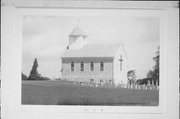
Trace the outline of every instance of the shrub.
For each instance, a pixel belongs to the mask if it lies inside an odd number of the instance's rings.
[[[28,77],[27,81],[28,80],[41,80],[41,76],[40,75],[32,74]]]
[[[21,79],[23,80],[27,80],[28,78],[25,74],[21,73]]]
[[[52,80],[50,78],[46,77],[40,77],[40,80]]]

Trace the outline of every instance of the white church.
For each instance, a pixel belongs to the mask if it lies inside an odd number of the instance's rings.
[[[87,44],[87,34],[78,26],[76,26],[69,35],[69,43],[66,49],[61,58],[62,64],[62,79],[68,80],[71,81],[88,82],[93,83],[105,83],[126,84],[128,83],[127,74],[128,68],[127,61],[127,57],[124,48],[125,47],[121,44]]]

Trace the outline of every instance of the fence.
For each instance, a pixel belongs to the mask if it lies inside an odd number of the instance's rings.
[[[159,90],[159,86],[157,85],[150,84],[146,85],[130,84],[132,85],[128,84],[121,84],[115,85],[117,84],[112,84],[98,83],[91,83],[83,82],[77,83],[79,82],[75,82],[72,84],[80,84],[82,86],[86,86],[94,88],[97,87],[112,88],[124,88],[128,89],[143,90]]]

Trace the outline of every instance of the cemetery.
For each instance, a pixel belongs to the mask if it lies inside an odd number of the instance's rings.
[[[147,85],[143,84],[145,85],[131,84],[117,84],[119,85],[114,84],[110,84],[98,83],[94,83],[80,82],[81,83],[77,82],[73,82],[73,84],[78,84],[78,83],[82,86],[96,87],[103,88],[125,88],[130,89],[145,90],[159,90],[159,86],[158,85],[154,85],[154,83],[152,84],[150,84],[150,80]],[[156,84],[158,84],[157,82]]]

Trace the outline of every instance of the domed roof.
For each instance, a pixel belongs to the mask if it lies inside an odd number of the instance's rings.
[[[69,35],[70,36],[80,36],[87,37],[87,34],[78,26],[77,25]]]

